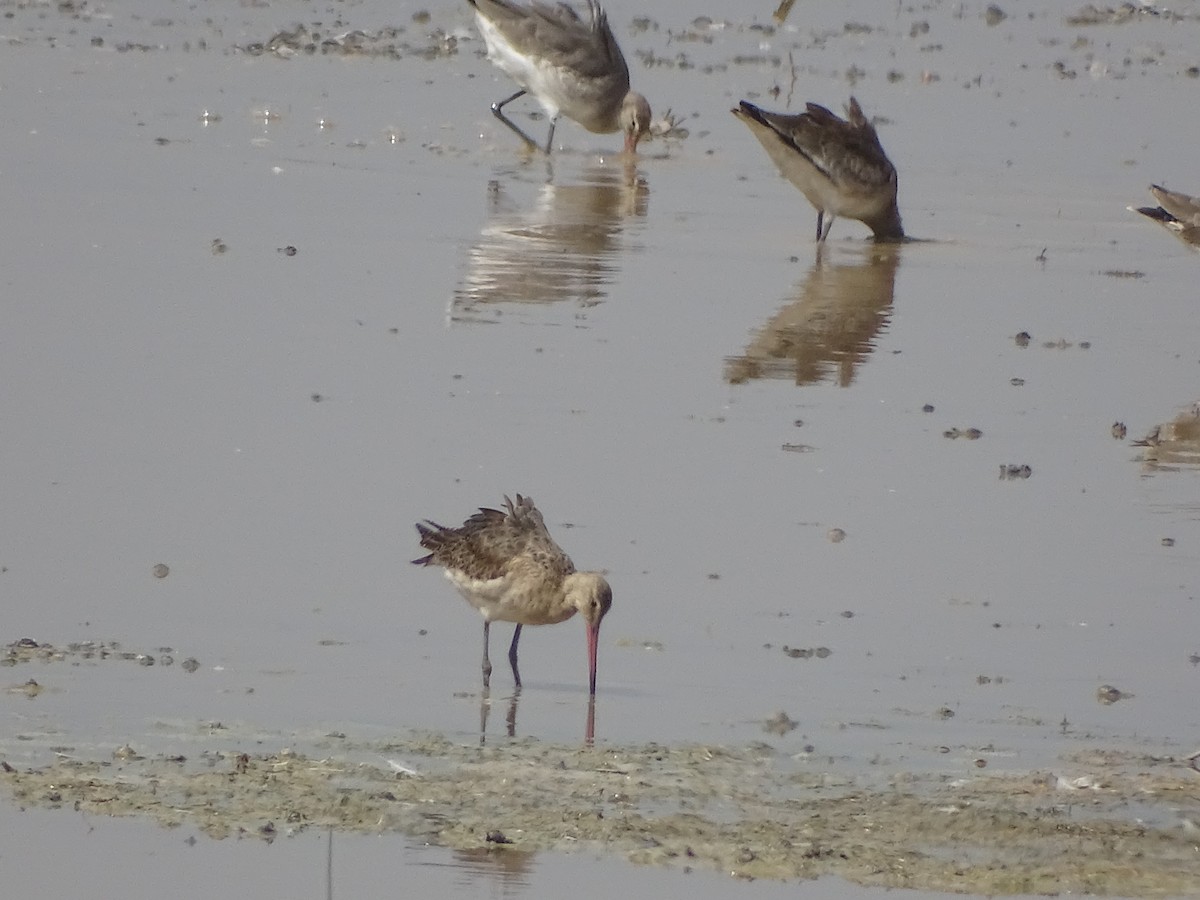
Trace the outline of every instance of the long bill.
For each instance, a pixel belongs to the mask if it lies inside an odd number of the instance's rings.
[[[632,128],[624,132],[624,154],[628,156],[636,155],[636,149],[638,141],[638,135],[635,129]]]
[[[600,622],[586,625],[589,672],[589,687],[590,695],[594,696],[596,692],[596,680],[599,630]]]

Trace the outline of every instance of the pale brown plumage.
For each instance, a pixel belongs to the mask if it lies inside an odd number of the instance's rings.
[[[508,654],[518,688],[517,646],[523,625],[557,624],[580,612],[585,621],[588,645],[590,691],[595,694],[596,662],[599,626],[612,604],[611,588],[598,572],[578,572],[568,556],[549,535],[542,516],[531,498],[516,494],[516,502],[505,496],[505,510],[482,508],[457,528],[445,527],[431,521],[416,524],[422,546],[431,553],[412,562],[418,565],[444,567],[446,576],[484,617],[484,686],[488,687],[491,669],[488,652],[490,622],[496,619],[517,623]]]
[[[604,10],[593,0],[587,0],[587,19],[563,2],[553,5],[538,2],[522,5],[505,0],[468,0],[476,11],[476,22],[489,52],[487,57],[518,84],[522,90],[492,105],[494,115],[533,148],[539,146],[503,114],[503,106],[530,91],[550,118],[550,129],[543,151],[551,153],[557,119],[563,114],[594,133],[623,132],[626,153],[635,153],[637,142],[650,131],[651,107],[642,95],[630,90],[629,68],[608,23]]]
[[[1174,234],[1184,243],[1193,249],[1200,251],[1200,198],[1168,190],[1158,185],[1152,185],[1150,189],[1161,206],[1155,207],[1128,208],[1158,222]]]
[[[767,112],[744,100],[732,112],[748,126],[785,177],[801,190],[817,211],[817,241],[824,242],[836,216],[860,220],[872,230],[876,241],[902,241],[904,236],[897,200],[898,178],[895,168],[884,151],[874,127],[864,114],[856,99],[851,96],[847,109],[847,120],[842,119],[823,106],[808,102],[805,113],[790,115]]]

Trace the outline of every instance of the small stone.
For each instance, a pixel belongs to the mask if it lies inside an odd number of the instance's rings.
[[[1108,684],[1103,684],[1097,690],[1096,695],[1097,701],[1103,705],[1112,705],[1120,700],[1133,698],[1133,694],[1122,691],[1116,687]]]

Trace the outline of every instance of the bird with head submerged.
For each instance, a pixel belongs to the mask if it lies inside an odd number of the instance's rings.
[[[612,604],[611,587],[599,572],[577,572],[572,561],[550,536],[542,516],[531,498],[517,494],[515,502],[505,495],[505,510],[482,508],[457,528],[444,527],[428,520],[417,524],[421,546],[431,553],[411,562],[423,566],[438,565],[467,601],[480,612],[484,620],[483,684],[486,690],[490,685],[489,633],[492,620],[517,623],[508,655],[517,688],[521,686],[517,662],[517,648],[523,625],[557,624],[579,613],[584,619],[587,643],[590,694],[595,695],[599,629]]]
[[[529,148],[538,149],[538,144],[503,114],[505,105],[530,92],[540,103],[551,123],[543,151],[551,153],[556,125],[560,116],[566,116],[593,133],[623,132],[625,153],[632,154],[650,129],[651,111],[646,98],[630,89],[629,68],[610,27],[606,13],[595,0],[586,0],[586,19],[565,3],[551,5],[534,0],[526,6],[507,0],[467,0],[474,7],[477,25],[486,45],[488,58],[518,84],[521,90],[492,105],[493,114],[524,141]]]
[[[731,112],[747,125],[785,177],[800,190],[817,210],[817,242],[824,242],[836,217],[840,216],[861,221],[871,229],[877,242],[900,242],[905,237],[897,202],[898,178],[896,170],[884,151],[874,127],[864,114],[855,97],[850,97],[845,121],[823,106],[808,102],[805,112],[794,115],[767,112],[745,100]]]

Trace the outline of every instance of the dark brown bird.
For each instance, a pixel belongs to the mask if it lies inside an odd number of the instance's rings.
[[[785,177],[800,190],[817,210],[817,242],[825,241],[835,218],[840,216],[861,221],[873,230],[875,241],[903,241],[904,234],[897,202],[898,178],[895,168],[882,148],[874,127],[865,116],[855,98],[851,97],[847,109],[847,119],[843,120],[826,108],[809,102],[804,113],[789,115],[767,112],[746,101],[731,112],[747,125]]]
[[[489,633],[492,620],[515,622],[516,626],[508,654],[517,688],[521,686],[517,662],[517,647],[523,625],[557,624],[580,612],[586,625],[590,693],[595,695],[599,627],[612,604],[611,587],[597,572],[578,572],[568,556],[549,535],[542,516],[531,498],[517,494],[515,503],[505,495],[505,510],[482,508],[457,528],[448,528],[427,520],[417,524],[421,546],[432,552],[412,562],[417,565],[443,567],[447,576],[466,600],[484,616],[483,682],[486,689],[490,682]]]

